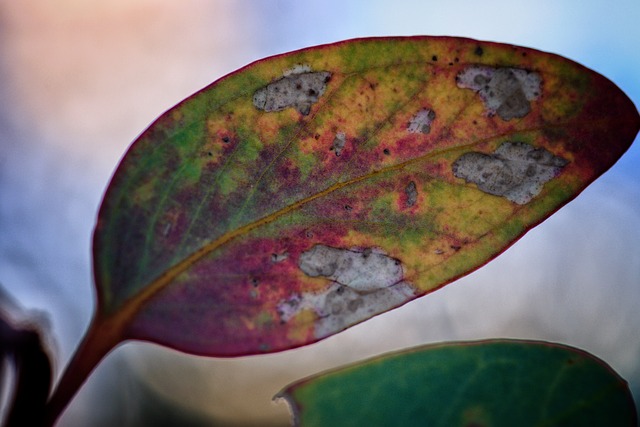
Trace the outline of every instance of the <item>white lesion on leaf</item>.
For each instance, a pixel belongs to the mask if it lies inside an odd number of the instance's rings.
[[[406,203],[407,207],[411,207],[415,205],[416,205],[418,198],[418,194],[417,187],[415,181],[410,181],[407,185],[404,190],[406,198]]]
[[[505,67],[497,68],[480,65],[473,65],[466,68],[456,76],[457,87],[476,91],[484,103],[489,115],[497,115],[506,121],[516,118],[523,118],[531,112],[531,102],[537,99],[541,94],[542,79],[538,73],[525,69]]]
[[[502,196],[515,203],[522,205],[527,203],[542,191],[544,184],[559,175],[562,169],[568,164],[567,160],[550,152],[543,148],[537,148],[529,144],[521,142],[505,142],[491,154],[476,152],[465,153],[452,164],[452,171],[455,176],[469,182],[476,184],[477,188],[486,193],[498,196]]]
[[[330,150],[334,152],[338,158],[341,154],[345,146],[346,142],[346,134],[343,132],[337,132],[335,137],[330,148]]]
[[[408,124],[407,129],[408,133],[417,133],[426,134],[430,133],[431,129],[431,123],[436,119],[436,114],[434,110],[425,108],[417,112],[412,118]]]
[[[318,244],[307,251],[302,253],[299,258],[298,265],[303,272],[310,277],[325,277],[331,280],[359,291],[370,291],[388,287],[400,281],[403,276],[403,269],[400,261],[389,256],[378,248],[352,249],[344,249]]]
[[[286,71],[282,77],[259,89],[253,94],[253,103],[255,107],[266,112],[271,112],[280,111],[291,107],[297,110],[301,115],[309,115],[312,105],[316,103],[325,92],[327,84],[331,78],[332,73],[325,71],[313,72],[308,65],[297,65],[290,70]]]
[[[377,248],[361,248],[343,249],[317,244],[300,255],[298,265],[301,271],[309,277],[327,279],[330,283],[324,291],[296,294],[279,302],[278,309],[282,323],[286,322],[305,310],[311,310],[316,316],[314,332],[317,338],[323,338],[399,305],[415,297],[414,287],[404,279],[404,272],[401,262]]]

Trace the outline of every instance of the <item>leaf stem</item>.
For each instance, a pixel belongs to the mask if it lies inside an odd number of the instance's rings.
[[[82,341],[64,371],[45,408],[44,426],[49,427],[54,426],[57,420],[97,365],[121,340],[121,333],[122,329],[118,323],[109,318],[96,313]]]

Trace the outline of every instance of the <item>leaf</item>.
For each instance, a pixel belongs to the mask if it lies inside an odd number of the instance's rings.
[[[626,383],[605,362],[583,351],[556,344],[508,340],[430,345],[383,356],[306,379],[289,386],[280,394],[292,407],[296,425],[307,427],[324,426],[400,425],[405,426],[582,426],[587,425],[636,426],[637,417],[631,394]]]
[[[316,47],[261,60],[225,77],[168,110],[134,142],[116,170],[103,200],[94,234],[94,269],[97,303],[94,319],[47,405],[46,424],[51,425],[98,362],[118,344],[129,339],[148,340],[198,355],[229,356],[273,352],[309,344],[430,292],[483,265],[572,198],[615,163],[635,138],[640,124],[638,113],[631,101],[609,80],[567,59],[526,48],[451,37],[366,38]]]
[[[97,311],[91,348],[101,346],[103,353],[125,339],[149,340],[191,353],[215,356],[231,356],[278,351],[311,343],[434,290],[489,261],[531,228],[579,193],[623,154],[638,132],[639,120],[635,107],[615,85],[603,77],[568,60],[526,48],[456,38],[414,37],[355,40],[302,50],[256,62],[220,80],[166,112],[137,139],[120,164],[105,195],[94,236],[94,266],[98,300]]]

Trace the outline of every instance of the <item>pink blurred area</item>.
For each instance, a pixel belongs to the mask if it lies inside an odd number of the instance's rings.
[[[640,84],[637,78],[638,55],[629,55],[631,42],[624,38],[609,51],[598,54],[590,38],[606,41],[607,33],[625,34],[622,29],[638,22],[620,20],[601,27],[592,25],[602,8],[576,2],[577,12],[566,6],[548,10],[531,4],[518,9],[509,2],[493,1],[480,10],[462,1],[436,10],[432,2],[363,2],[357,6],[336,0],[326,2],[201,0],[114,0],[102,3],[85,0],[0,0],[0,284],[24,307],[44,313],[55,338],[56,370],[59,375],[83,334],[92,313],[94,294],[91,275],[91,234],[98,206],[113,169],[131,142],[163,111],[221,76],[265,56],[306,46],[360,36],[399,34],[452,34],[524,44],[604,66],[607,76],[624,78],[620,86],[638,96]],[[431,341],[507,337],[553,340],[583,348],[607,360],[640,392],[639,290],[640,256],[636,248],[640,235],[640,185],[615,169],[487,267],[442,290],[315,345],[269,356],[219,360],[189,356],[142,342],[117,348],[98,368],[61,419],[60,426],[149,425],[148,412],[164,413],[166,426],[175,418],[157,405],[176,405],[196,417],[184,425],[288,425],[287,406],[271,402],[271,397],[290,382],[325,369],[387,351]],[[546,22],[545,32],[530,26],[532,22]],[[501,10],[505,15],[493,16],[490,10]]]

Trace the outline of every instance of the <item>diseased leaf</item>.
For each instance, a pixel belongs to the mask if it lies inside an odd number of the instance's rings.
[[[355,40],[303,50],[258,61],[220,80],[165,113],[135,141],[118,168],[104,198],[94,236],[94,264],[99,310],[86,345],[104,353],[124,339],[148,340],[196,354],[230,356],[277,351],[311,343],[434,290],[484,264],[581,191],[623,154],[635,137],[640,124],[636,108],[615,85],[603,77],[568,60],[526,48],[456,38],[416,37]]]
[[[383,356],[306,379],[289,386],[281,394],[292,407],[295,425],[305,427],[322,426],[467,426],[636,426],[637,416],[631,393],[626,382],[601,360],[583,351],[555,344],[507,340],[430,345]]]

